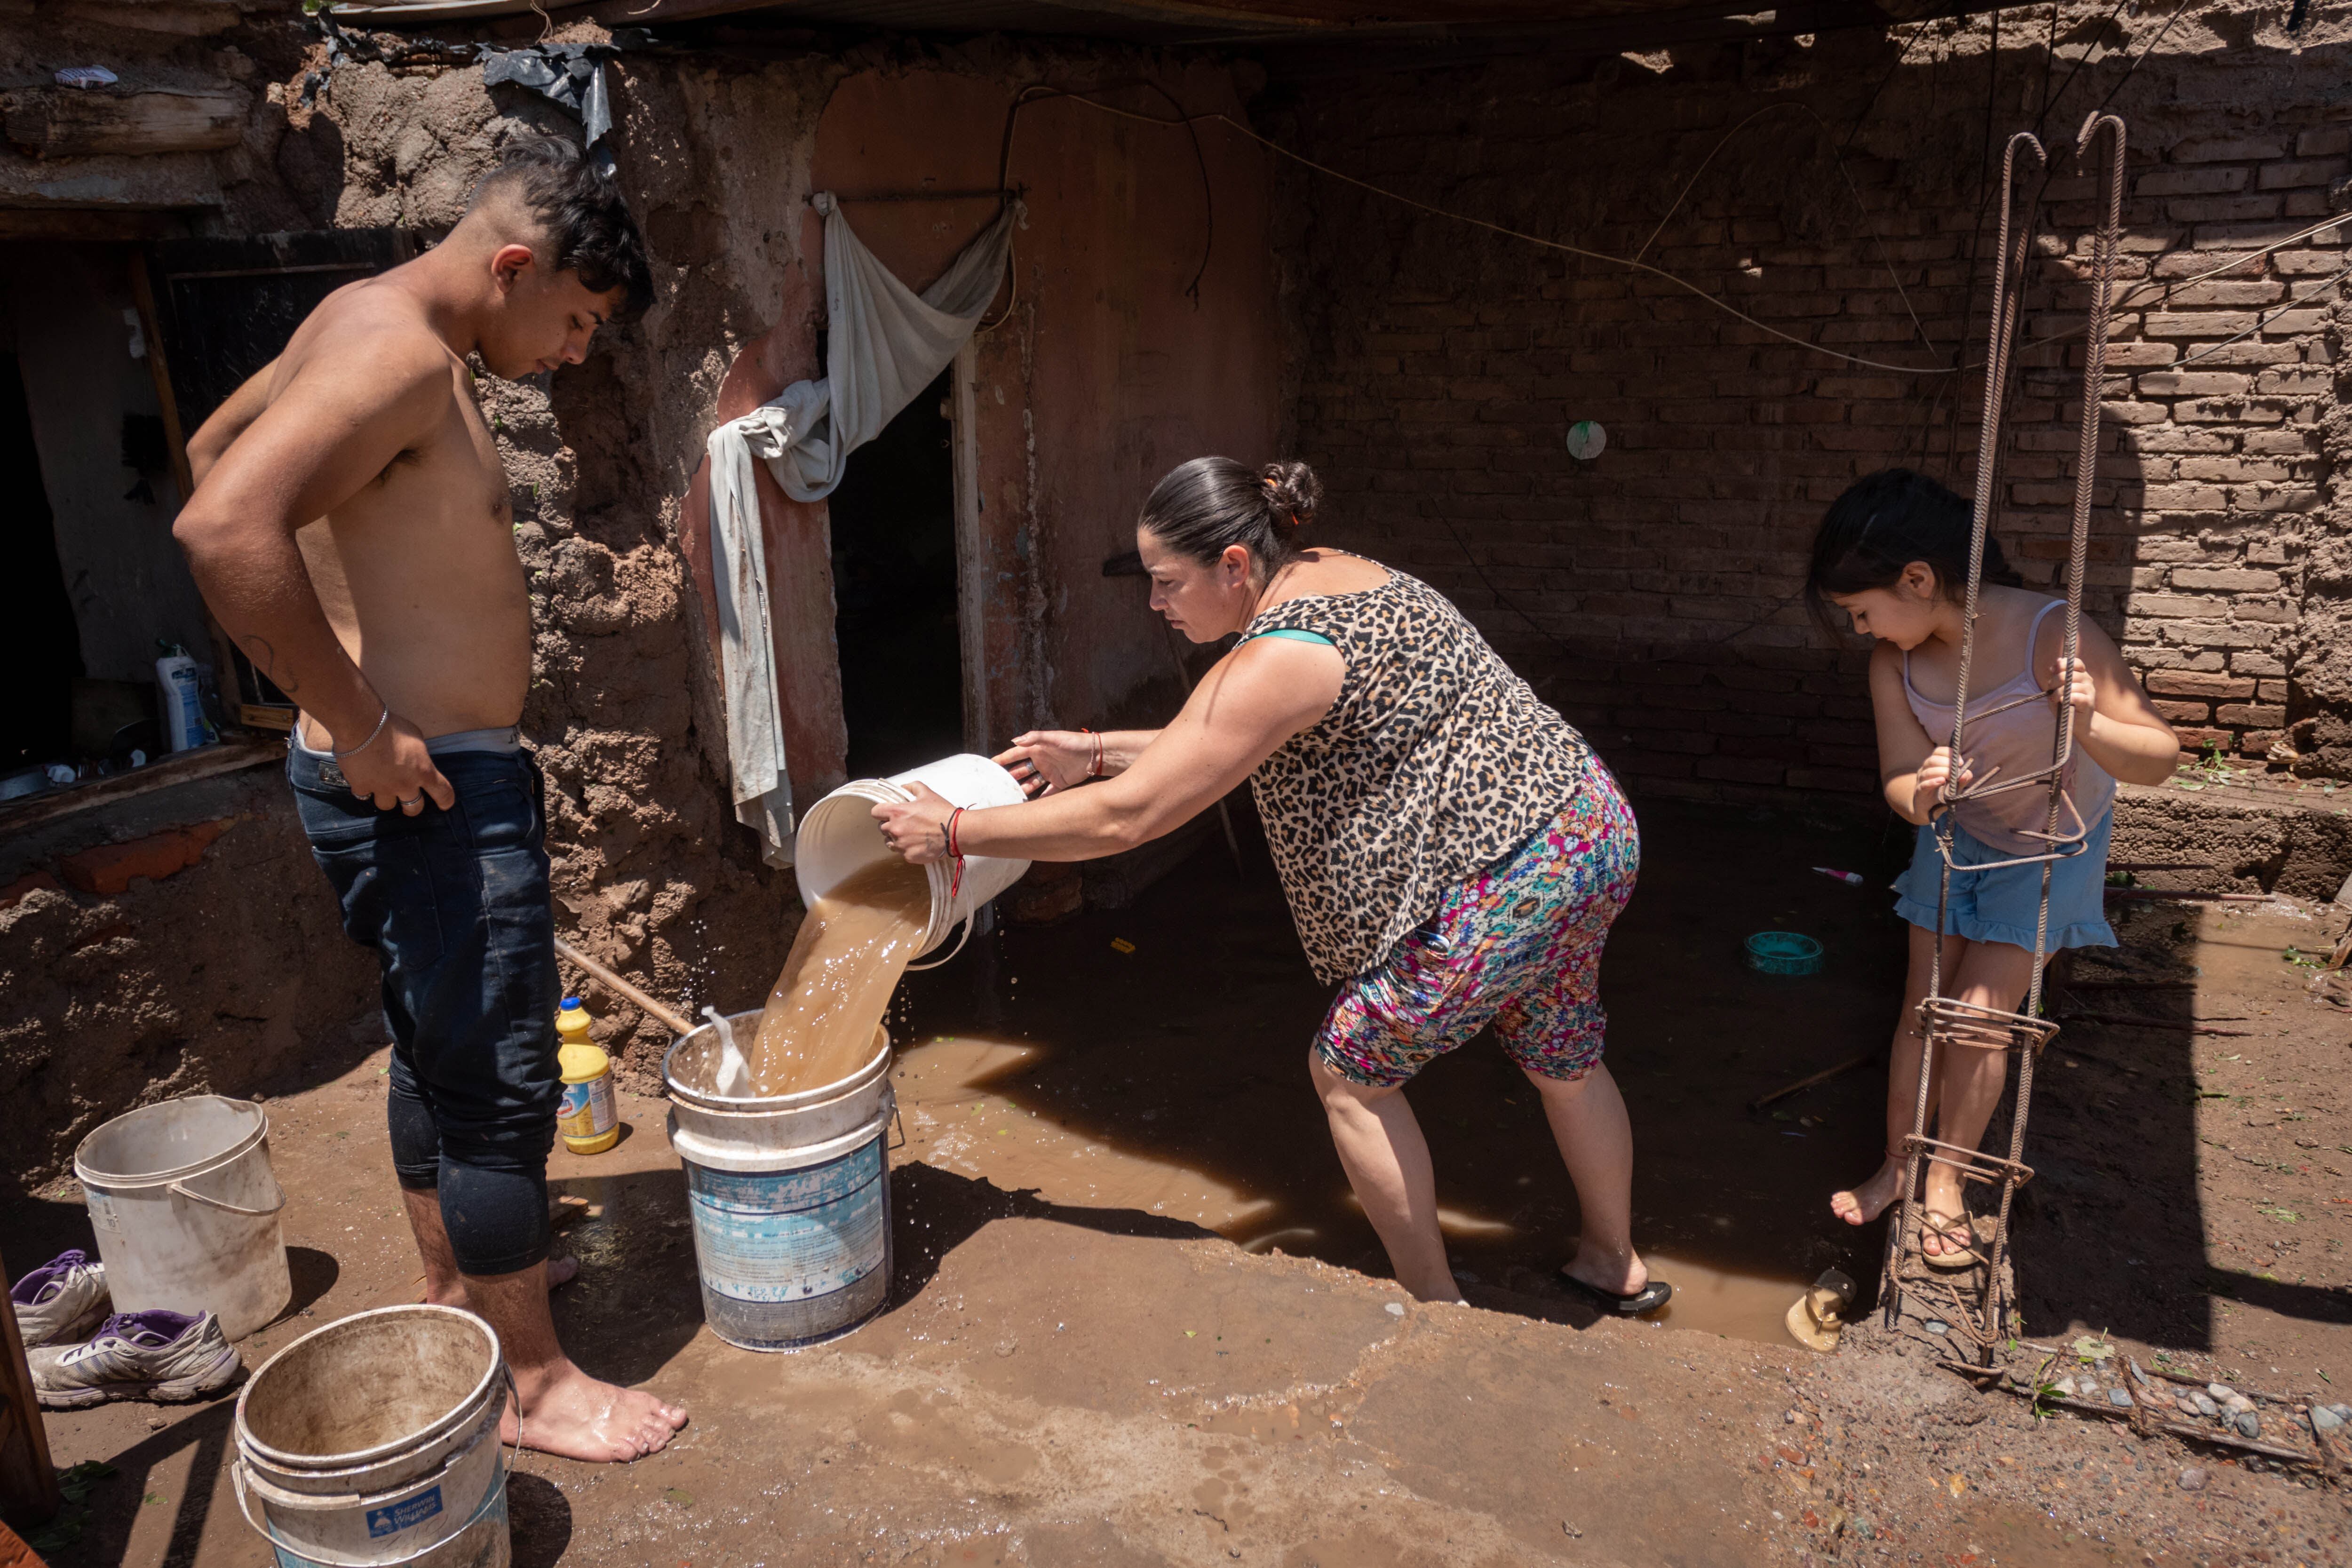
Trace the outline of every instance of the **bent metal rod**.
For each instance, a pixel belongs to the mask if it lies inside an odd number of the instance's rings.
[[[1918,1008],[1922,1058],[1913,1131],[1902,1142],[1906,1163],[1896,1220],[1888,1232],[1882,1289],[1885,1324],[1892,1329],[1899,1320],[1906,1280],[1927,1281],[1931,1276],[1907,1274],[1904,1264],[1921,1243],[1923,1200],[1917,1194],[1924,1163],[1957,1168],[1964,1181],[1999,1184],[2000,1195],[1973,1322],[1963,1324],[1983,1363],[2004,1336],[2011,1300],[2002,1272],[2015,1193],[2034,1173],[2021,1160],[2038,1052],[2058,1031],[2041,1013],[2054,863],[2086,851],[2089,831],[2065,786],[2074,761],[2074,706],[2060,701],[2050,765],[2014,778],[1986,777],[1957,789],[1948,783],[1930,813],[1941,861],[1937,930],[1942,931],[1954,875],[2032,864],[2042,867],[2032,977],[2021,1014],[1967,1003],[1943,994],[1942,942],[1933,943],[1928,994]],[[2020,132],[2005,148],[1964,619],[1950,745],[1957,776],[1966,753],[1967,705],[1986,537],[1996,500],[2002,403],[2023,291],[2025,237],[2011,238],[2014,177],[2021,148],[2045,168],[2048,157],[2035,136]],[[2108,168],[2103,220],[2095,237],[2059,686],[2077,658],[2113,284],[2124,188],[2126,128],[2114,114],[2093,112],[2077,133],[2076,158],[2087,161],[2102,131],[2108,132]],[[2006,1159],[1928,1137],[1927,1110],[1939,1048],[2014,1051],[2020,1065]],[[2046,852],[1961,868],[1954,862],[1955,805],[1964,801],[2038,784],[2048,792],[2044,829],[2025,835],[2050,846]]]

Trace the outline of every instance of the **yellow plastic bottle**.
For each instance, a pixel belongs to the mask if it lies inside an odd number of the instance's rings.
[[[618,1140],[620,1132],[612,1089],[610,1058],[590,1039],[591,1016],[577,996],[563,997],[558,1016],[559,1063],[564,1088],[559,1113],[559,1129],[567,1146],[576,1154],[593,1154],[610,1149]]]

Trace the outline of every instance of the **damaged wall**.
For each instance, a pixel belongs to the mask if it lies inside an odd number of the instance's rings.
[[[2352,27],[2315,7],[2295,49],[2283,8],[2217,4],[2119,19],[2106,5],[2069,5],[2029,26],[1986,17],[1595,59],[1522,58],[1415,78],[1370,77],[1303,85],[1268,125],[1304,154],[1417,200],[1619,258],[1638,254],[1774,329],[1884,365],[1938,368],[1981,360],[1990,230],[1978,242],[1988,138],[2040,122],[2055,160],[2021,341],[2057,340],[2023,352],[1997,531],[2031,581],[2046,587],[2063,561],[2072,477],[2093,184],[2070,157],[2085,110],[2107,99],[2130,125],[2131,155],[2086,602],[2195,747],[2352,773],[2352,641],[2344,635],[2351,523],[2330,458],[2347,441],[2339,389],[2345,230],[2329,226],[2208,281],[2183,281],[2308,229],[2346,201]],[[1870,792],[1875,770],[1858,647],[1833,649],[1806,624],[1795,595],[1822,508],[1861,472],[1906,462],[1971,491],[1979,379],[1837,363],[1727,315],[1669,280],[1442,220],[1294,166],[1285,172],[1301,355],[1300,445],[1331,486],[1328,536],[1394,560],[1447,590],[1642,790],[1736,799],[1793,788]],[[1609,447],[1587,464],[1564,448],[1570,425],[1601,420]]]
[[[767,868],[730,809],[707,611],[688,557],[708,523],[697,478],[709,426],[815,368],[819,246],[803,201],[818,162],[834,184],[920,183],[951,156],[991,181],[1005,105],[1024,85],[1131,79],[1148,60],[982,44],[946,52],[873,46],[844,58],[672,50],[626,55],[608,68],[616,122],[609,142],[655,261],[660,300],[643,321],[601,335],[588,363],[524,384],[481,380],[483,405],[513,486],[517,543],[530,576],[537,657],[522,728],[547,773],[559,931],[683,1007],[757,997],[777,970],[799,912],[790,877]],[[1264,165],[1213,148],[1219,244],[1195,304],[1185,294],[1203,238],[1198,174],[1181,134],[1062,106],[1034,110],[1017,177],[1032,188],[1019,307],[978,353],[984,555],[993,567],[987,724],[1097,721],[1173,691],[1135,584],[1101,578],[1102,557],[1130,547],[1133,510],[1160,470],[1203,449],[1268,456],[1280,418]],[[343,939],[275,771],[257,770],[90,812],[0,845],[0,1120],[25,1180],[55,1173],[91,1126],[141,1100],[205,1089],[240,1094],[340,1068],[377,1039],[372,963]],[[287,19],[231,17],[230,31],[150,53],[157,74],[226,71],[232,50],[256,85],[246,140],[138,189],[209,234],[327,226],[446,228],[506,138],[529,126],[578,134],[563,112],[464,63],[328,63],[324,47]],[[839,776],[839,713],[822,507],[770,510],[769,535],[793,592],[794,769],[804,803]],[[598,997],[599,1035],[641,1084],[655,1071],[667,1036],[618,1000]],[[102,895],[57,874],[78,853],[156,839],[145,873]],[[918,271],[961,242],[940,230],[861,225],[887,261]],[[1237,108],[1244,81],[1223,70],[1166,79],[1200,105]],[[0,89],[51,68],[47,54],[0,59]],[[0,170],[66,190],[70,169]]]

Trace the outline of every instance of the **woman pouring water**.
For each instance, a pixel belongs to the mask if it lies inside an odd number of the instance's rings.
[[[1423,583],[1361,556],[1297,544],[1320,495],[1307,465],[1279,462],[1258,471],[1220,457],[1178,467],[1150,495],[1136,531],[1154,607],[1195,643],[1242,634],[1168,727],[1153,732],[1032,731],[1000,757],[1033,797],[1023,805],[962,810],[918,784],[914,802],[874,808],[893,849],[918,864],[976,854],[1066,862],[1109,856],[1168,834],[1249,778],[1307,958],[1319,980],[1339,985],[1307,1063],[1347,1175],[1404,1287],[1423,1300],[1459,1298],[1440,1231],[1430,1152],[1402,1090],[1422,1068],[1488,1026],[1537,1089],[1579,1196],[1583,1233],[1560,1279],[1607,1310],[1633,1316],[1664,1305],[1672,1288],[1650,1277],[1631,1239],[1632,1136],[1624,1104],[1601,1058],[1604,1018],[1595,990],[1603,940],[1633,888],[1639,851],[1634,816],[1582,737],[1510,670],[1451,603]]]

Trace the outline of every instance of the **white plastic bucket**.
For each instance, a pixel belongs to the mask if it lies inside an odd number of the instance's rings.
[[[844,1080],[799,1094],[764,1099],[724,1097],[709,1091],[718,1042],[708,1024],[676,1040],[665,1058],[669,1138],[685,1168],[706,1320],[719,1338],[742,1349],[789,1350],[845,1333],[878,1311],[887,1300],[892,1268],[887,1134],[896,1106],[887,1073],[891,1057],[887,1030],[877,1029],[873,1059]],[[761,1013],[753,1009],[729,1020],[739,1035],[756,1030]]]
[[[325,1326],[289,1344],[256,1372],[236,1404],[234,1476],[246,1519],[272,1543],[280,1568],[373,1568],[394,1563],[440,1568],[504,1568],[509,1560],[505,1466],[497,1432],[511,1387],[497,1335],[483,1320],[460,1309],[414,1303],[363,1312]]]
[[[874,805],[914,799],[908,785],[920,782],[956,805],[976,808],[1020,804],[1026,796],[1010,773],[984,756],[963,752],[883,779],[855,780],[822,798],[803,816],[795,837],[795,873],[803,904],[809,906],[865,866],[894,856],[870,813]],[[975,855],[965,858],[960,881],[952,861],[926,866],[931,892],[931,913],[918,957],[937,950],[960,921],[967,937],[976,911],[1024,876],[1031,862]]]
[[[152,1310],[214,1313],[229,1340],[240,1340],[271,1321],[290,1302],[291,1284],[278,1215],[287,1200],[270,1168],[267,1113],[256,1103],[215,1096],[191,1096],[142,1108],[106,1122],[82,1141],[74,1157],[116,1312]]]

